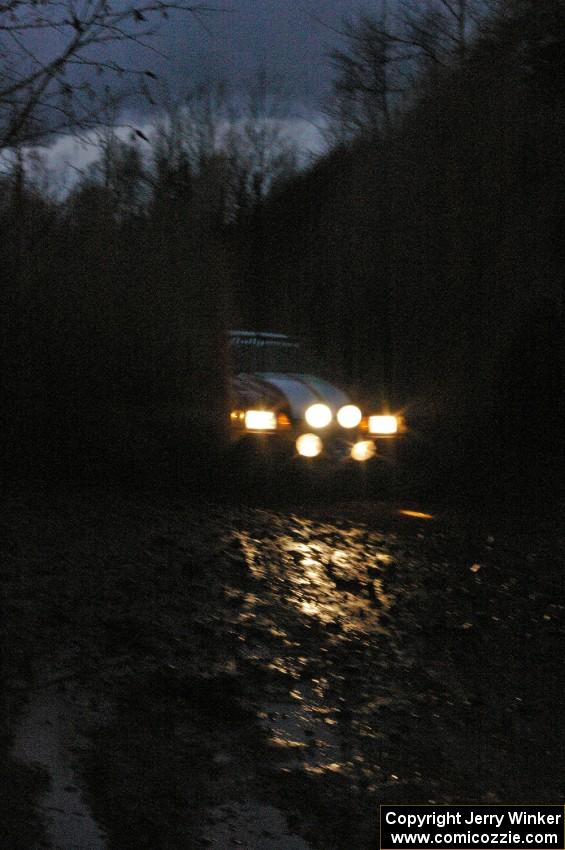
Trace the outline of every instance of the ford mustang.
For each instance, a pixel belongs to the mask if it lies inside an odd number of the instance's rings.
[[[299,341],[283,334],[248,331],[231,331],[229,337],[232,370],[231,387],[230,433],[232,442],[259,442],[291,456],[326,459],[331,461],[346,460],[365,462],[378,456],[380,440],[390,441],[403,429],[402,418],[384,410],[363,409],[355,403],[347,393],[317,374],[311,357]]]

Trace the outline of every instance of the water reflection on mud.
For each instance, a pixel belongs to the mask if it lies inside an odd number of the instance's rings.
[[[293,516],[290,528],[287,520],[278,527],[271,526],[268,538],[260,540],[247,530],[241,530],[237,536],[252,576],[280,589],[279,600],[306,618],[314,618],[320,625],[338,624],[344,632],[360,631],[367,633],[383,630],[381,612],[391,607],[393,597],[385,588],[382,572],[392,561],[392,556],[386,549],[382,536],[358,528],[340,529],[324,524],[316,524]],[[248,612],[242,611],[242,617],[246,617]]]
[[[258,534],[257,512],[249,528],[242,521],[236,534],[252,583],[242,599],[237,621],[246,634],[244,654],[247,661],[279,677],[264,687],[257,716],[280,774],[299,773],[310,777],[341,776],[350,788],[372,787],[381,769],[371,747],[382,750],[382,734],[374,725],[374,716],[387,702],[387,694],[374,695],[375,681],[387,666],[387,655],[377,651],[381,641],[387,642],[389,656],[395,652],[387,616],[398,590],[388,578],[395,559],[388,546],[396,535],[386,536],[356,527],[338,528],[331,524],[268,514],[268,534]],[[359,710],[352,715],[352,691]]]

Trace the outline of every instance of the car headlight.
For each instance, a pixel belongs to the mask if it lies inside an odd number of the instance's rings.
[[[272,411],[264,410],[246,410],[244,419],[246,430],[262,431],[267,430],[275,430],[277,426],[276,414]]]
[[[397,417],[390,415],[374,415],[369,417],[369,432],[373,434],[395,434],[398,430],[398,422]]]
[[[327,405],[320,403],[316,403],[307,408],[305,415],[306,422],[313,428],[324,428],[332,421],[332,413],[330,409]]]
[[[376,448],[374,442],[370,441],[361,441],[354,444],[351,449],[351,458],[358,461],[366,461],[372,458],[376,453]]]
[[[361,410],[356,406],[351,404],[341,407],[337,414],[337,421],[341,427],[348,429],[357,427],[361,421],[362,417]]]
[[[322,452],[323,446],[322,441],[318,435],[310,433],[300,435],[296,441],[296,447],[297,451],[301,456],[310,458],[318,456]]]

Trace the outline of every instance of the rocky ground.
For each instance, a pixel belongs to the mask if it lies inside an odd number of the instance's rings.
[[[192,494],[131,493],[100,487],[47,488],[27,485],[7,493],[1,508],[3,722],[0,817],[0,847],[13,850],[60,846],[63,850],[168,850],[245,847],[249,850],[373,850],[377,846],[378,804],[384,802],[562,802],[565,797],[564,650],[564,533],[559,505],[545,506],[532,518],[524,506],[495,511],[365,500],[276,508],[200,502]],[[27,736],[47,739],[55,714],[66,726],[59,756],[22,757],[16,741],[27,716]],[[65,794],[78,800],[73,812],[66,811]],[[93,838],[85,809],[100,832]],[[59,804],[48,792],[60,784]]]

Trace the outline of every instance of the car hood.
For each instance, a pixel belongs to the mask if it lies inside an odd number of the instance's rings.
[[[258,404],[278,409],[287,408],[292,418],[303,418],[305,411],[312,403],[326,403],[334,413],[342,406],[351,402],[346,393],[321,378],[309,374],[289,373],[257,372],[252,374],[241,373],[234,377],[232,384],[235,397],[234,401],[236,406],[247,407]]]

